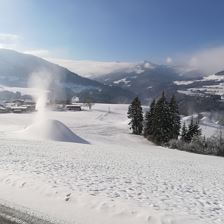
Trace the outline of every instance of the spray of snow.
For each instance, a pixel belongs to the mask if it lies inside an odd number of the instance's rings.
[[[57,120],[53,120],[49,119],[49,113],[47,109],[48,97],[50,94],[50,87],[52,83],[52,75],[48,73],[44,72],[39,72],[31,75],[29,82],[29,87],[36,89],[35,93],[33,97],[36,103],[36,108],[37,112],[35,116],[34,115],[34,120],[32,124],[21,131],[20,134],[22,137],[35,139],[50,140],[56,141],[73,142],[85,144],[89,143],[75,134],[65,125],[61,122]]]
[[[52,75],[46,72],[42,71],[42,72],[33,73],[30,78],[28,84],[28,85],[30,88],[34,88],[36,90],[34,95],[33,96],[34,99],[36,103],[36,107],[37,113],[34,119],[34,123],[46,121],[48,116],[47,115],[46,107],[49,93],[50,93],[49,88],[52,81]]]

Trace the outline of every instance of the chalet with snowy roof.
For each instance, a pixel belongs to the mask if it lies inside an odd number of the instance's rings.
[[[82,110],[81,105],[82,104],[68,104],[70,105],[65,105],[65,109],[71,111],[81,111]]]

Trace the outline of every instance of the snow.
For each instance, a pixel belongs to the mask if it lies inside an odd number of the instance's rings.
[[[18,133],[19,136],[26,139],[31,138],[35,139],[50,140],[66,142],[74,142],[78,143],[87,144],[88,142],[78,136],[73,132],[65,125],[61,122],[57,120],[53,120],[47,119],[49,120],[45,120],[38,122],[34,122],[36,123],[32,124],[23,130],[19,132]]]
[[[208,76],[207,76],[203,78],[203,81],[208,81],[212,80],[219,81],[224,81],[224,76],[213,74]]]
[[[206,93],[208,93],[218,95],[222,95],[220,96],[224,95],[224,83],[221,83],[217,85],[205,86],[204,86],[202,90],[206,91]]]
[[[224,132],[224,126],[218,124],[217,121],[213,120],[209,118],[209,113],[201,113],[204,114],[203,118],[199,120],[199,124],[202,131],[202,136],[209,137],[210,137],[217,135],[222,129]],[[186,116],[182,118],[182,125],[185,122],[187,125],[190,124],[190,123],[192,116]],[[193,118],[197,120],[198,118],[198,114],[195,114],[194,113]]]
[[[124,78],[113,82],[114,84],[118,84],[122,83],[127,84],[131,82],[125,79],[127,78]]]
[[[181,93],[187,95],[193,96],[198,95],[198,96],[202,96],[204,95],[200,92],[197,91],[199,90],[195,88],[195,92],[192,91],[193,88],[189,88],[191,89],[183,90],[177,90],[178,93]]]
[[[217,74],[213,74],[208,76],[203,77],[203,79],[196,80],[184,81],[174,81],[173,83],[177,85],[189,85],[196,82],[212,81],[218,81],[216,82],[224,81],[224,76],[216,75]]]
[[[177,85],[189,85],[195,82],[196,81],[174,81],[173,83]]]
[[[52,126],[46,139],[38,131],[43,129],[44,124],[34,124],[36,114],[0,114],[1,129],[0,134],[0,202],[23,210],[27,210],[36,214],[69,224],[73,223],[84,224],[103,224],[107,223],[126,224],[172,224],[224,224],[224,178],[224,167],[223,158],[219,157],[200,155],[164,148],[156,146],[140,136],[131,135],[128,128],[127,111],[128,105],[118,105],[96,104],[91,111],[67,112],[49,112],[49,122]],[[73,133],[91,144],[83,144],[67,141],[56,141],[50,137],[54,136],[58,132],[63,137],[72,132]],[[23,138],[18,134],[23,131],[31,137]]]
[[[223,96],[224,94],[224,84],[222,83],[221,83],[217,85],[207,85],[203,86],[200,88],[188,88],[188,89],[184,91],[185,90],[178,90],[179,93],[182,93],[188,95],[202,95],[203,97],[203,94],[207,94],[218,95]]]
[[[196,82],[200,82],[202,83],[208,81],[214,81],[215,83],[211,85],[202,85],[201,87],[197,88],[189,88],[186,90],[178,90],[178,92],[186,95],[190,95],[194,96],[195,95],[199,95],[203,96],[205,94],[219,95],[222,96],[224,95],[224,83],[220,82],[223,81],[224,81],[224,76],[218,75],[212,74],[214,75],[211,75],[204,77],[200,80],[184,81],[174,81],[174,84],[179,85],[189,85]]]

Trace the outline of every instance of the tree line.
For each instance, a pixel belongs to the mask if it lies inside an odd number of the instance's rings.
[[[205,141],[211,142],[211,139],[201,138],[201,130],[199,125],[199,121],[192,118],[188,126],[185,122],[181,127],[181,117],[179,111],[178,104],[174,94],[171,98],[169,102],[166,97],[164,91],[161,96],[158,100],[154,99],[151,104],[148,110],[143,115],[143,111],[140,99],[137,97],[133,100],[128,109],[128,118],[130,119],[129,126],[133,134],[138,135],[143,135],[144,137],[158,145],[167,146],[171,148],[176,148],[181,150],[192,151],[193,143],[197,142],[197,145],[200,145],[200,149],[194,150],[196,152],[205,154],[210,154],[208,149],[203,153],[203,144],[206,145]],[[220,154],[220,150],[224,150],[221,145],[221,149],[218,148],[219,153],[210,153],[213,154]],[[203,143],[198,144],[203,140]],[[187,146],[184,149],[183,146]]]
[[[143,117],[143,110],[141,104],[141,102],[138,97],[134,99],[128,109],[128,117],[130,120],[129,125],[131,130],[133,134],[140,135],[143,133],[144,137],[154,142],[159,145],[163,145],[163,144],[168,142],[172,139],[177,139],[180,134],[181,124],[181,117],[180,117],[178,105],[176,101],[175,95],[173,95],[170,101],[167,100],[164,91],[161,97],[157,101],[154,99],[151,104],[149,109]],[[181,136],[182,140],[186,141],[190,141],[196,135],[200,135],[200,131],[199,127],[198,122],[194,122],[193,117],[190,124],[188,128],[184,123],[182,129]]]

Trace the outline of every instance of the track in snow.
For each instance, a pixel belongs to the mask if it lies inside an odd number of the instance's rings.
[[[29,213],[22,212],[6,206],[4,205],[0,205],[0,223],[3,224],[54,224],[50,222],[39,218],[28,214]]]

